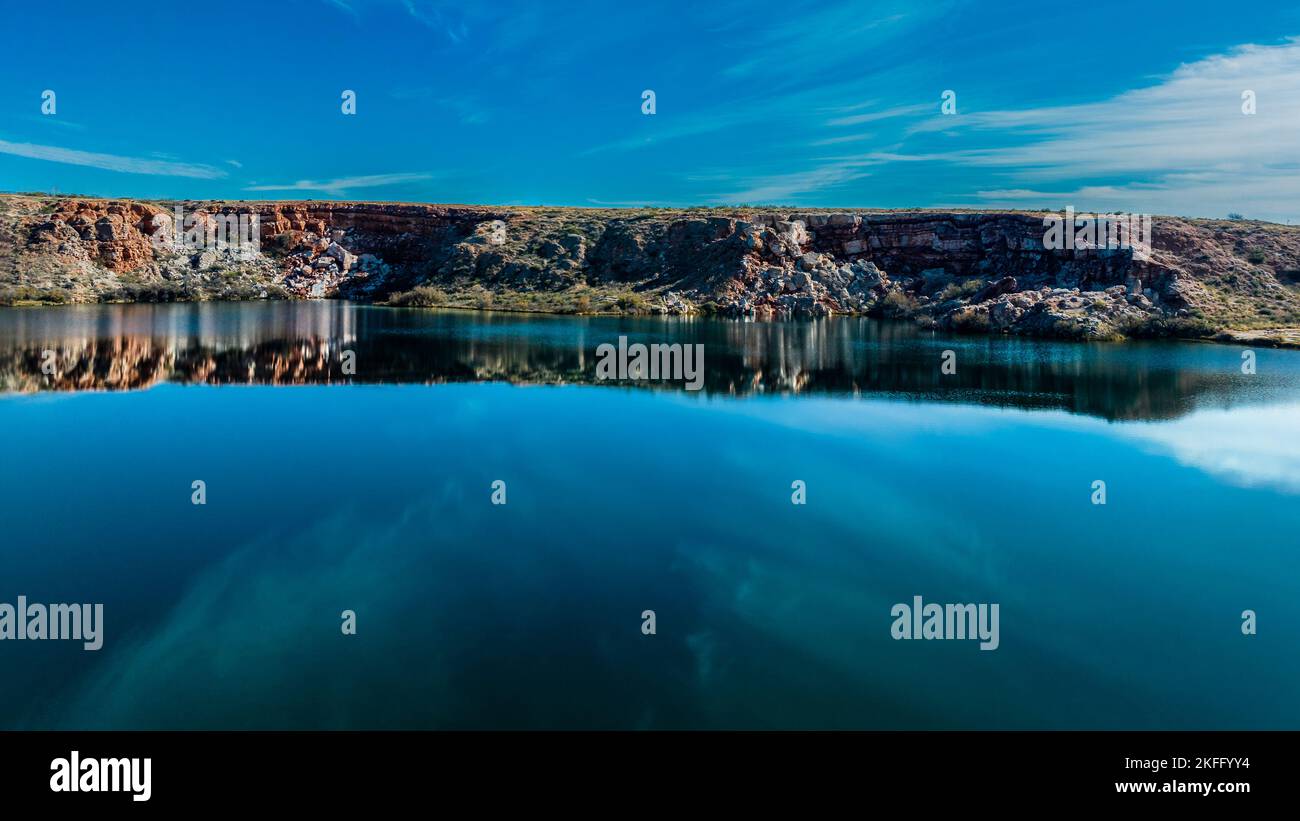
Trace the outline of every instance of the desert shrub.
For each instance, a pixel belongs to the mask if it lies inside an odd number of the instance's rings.
[[[981,311],[968,308],[963,308],[955,312],[949,320],[952,329],[964,333],[988,333],[991,329],[991,322],[987,311]]]
[[[28,302],[46,304],[68,304],[73,301],[71,295],[64,289],[39,289],[28,286],[19,286],[17,287],[0,289],[0,306],[10,306]]]
[[[219,295],[219,299],[233,301],[249,301],[263,299],[286,299],[291,297],[283,287],[276,285],[263,286],[258,284],[240,283],[225,286]]]
[[[640,294],[632,293],[628,293],[619,296],[615,301],[615,307],[619,310],[626,313],[638,313],[643,312],[646,308],[646,303],[644,298]]]
[[[916,310],[919,306],[915,297],[903,290],[892,290],[880,301],[881,308],[886,314],[899,315],[906,315]]]
[[[947,284],[939,293],[937,298],[941,301],[968,298],[972,296],[984,286],[985,282],[979,279],[970,279],[963,282],[955,282]]]
[[[1083,324],[1077,321],[1066,318],[1061,318],[1052,323],[1051,328],[1051,335],[1064,339],[1080,339],[1084,337],[1085,333],[1085,329]]]
[[[447,305],[449,300],[446,294],[440,289],[429,286],[420,286],[407,291],[395,293],[389,296],[387,304],[394,307],[434,307]]]
[[[126,284],[111,292],[100,296],[100,302],[123,302],[156,303],[195,301],[202,297],[192,286],[167,282],[159,283]]]
[[[1202,318],[1189,317],[1185,318],[1173,317],[1163,317],[1159,318],[1149,318],[1130,323],[1119,328],[1124,335],[1136,338],[1206,338],[1214,335],[1218,329],[1210,322]]]

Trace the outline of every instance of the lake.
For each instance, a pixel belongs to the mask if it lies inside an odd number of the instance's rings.
[[[0,309],[0,517],[0,602],[103,603],[102,648],[86,651],[81,641],[0,640],[0,729],[324,728],[822,728],[1121,729],[1300,728],[1300,558],[1300,352],[1258,349],[1249,375],[1239,347],[1175,342],[1086,344],[944,334],[862,318],[776,323],[670,318],[570,317],[384,308],[323,301]],[[677,382],[598,379],[599,346],[630,343],[702,345],[700,391]],[[969,638],[897,639],[896,605],[924,602],[998,605],[996,650]]]

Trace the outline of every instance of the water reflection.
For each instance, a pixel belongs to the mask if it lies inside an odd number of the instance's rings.
[[[495,313],[386,309],[331,302],[107,306],[0,310],[0,392],[131,390],[162,383],[287,385],[366,383],[424,383],[497,381],[534,384],[597,383],[595,347],[625,334],[631,342],[703,344],[705,394],[784,394],[875,395],[1032,408],[1055,408],[1112,419],[1169,419],[1201,407],[1223,408],[1276,401],[1293,395],[1300,383],[1300,353],[1262,350],[1257,375],[1240,374],[1240,351],[1228,346],[1181,343],[1081,344],[999,337],[947,337],[906,324],[847,318],[797,323],[760,323],[697,319],[532,316]],[[681,391],[681,382],[603,383]],[[939,365],[945,350],[956,352],[956,373],[944,375]],[[344,373],[343,352],[355,355],[356,374]]]
[[[1300,356],[1259,350],[1258,375],[1241,375],[1239,348],[1182,344],[1076,345],[1003,338],[945,337],[902,326],[855,320],[783,324],[455,313],[303,303],[0,310],[0,426],[11,434],[0,482],[6,596],[105,604],[105,646],[94,654],[60,642],[14,642],[0,688],[0,728],[536,728],[1292,728],[1300,726],[1300,663],[1289,662],[1300,606],[1293,535],[1300,526]],[[521,390],[499,383],[592,383],[595,346],[619,337],[705,345],[704,397],[667,385]],[[960,642],[894,642],[890,605],[919,594],[932,601],[1001,603],[1001,647],[987,653]],[[1273,627],[1244,638],[1238,615],[1249,606]],[[337,626],[344,607],[359,615],[359,640],[344,639]],[[659,612],[659,635],[645,642],[638,615],[648,606]],[[487,492],[497,478],[510,482],[509,506],[491,506]],[[808,505],[790,504],[795,476],[810,489]],[[209,505],[190,503],[194,479],[208,483]],[[1107,505],[1090,504],[1095,479],[1108,481]],[[241,390],[177,385],[321,385]],[[341,352],[356,354],[356,377],[342,374]],[[940,374],[945,350],[957,353],[956,374]],[[347,383],[413,383],[408,387],[347,387]]]

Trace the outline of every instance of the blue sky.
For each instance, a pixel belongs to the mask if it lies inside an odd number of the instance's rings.
[[[143,7],[43,0],[6,11],[7,44],[0,58],[0,189],[164,198],[346,199],[593,206],[727,204],[888,207],[930,206],[1063,208],[1222,216],[1230,211],[1281,221],[1300,219],[1300,39],[1300,5],[1269,2],[1087,3],[955,2],[603,2],[433,2],[429,0],[298,0]],[[340,113],[342,90],[358,95],[355,116]],[[656,114],[642,115],[642,91],[655,90]],[[941,114],[943,91],[956,92],[956,115]],[[1256,114],[1243,115],[1241,93],[1255,91]],[[45,89],[55,91],[56,114],[40,112]]]

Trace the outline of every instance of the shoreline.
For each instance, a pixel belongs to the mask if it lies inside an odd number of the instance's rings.
[[[763,208],[629,209],[465,206],[317,201],[153,201],[0,194],[0,305],[139,303],[337,298],[363,304],[573,315],[697,315],[777,321],[843,315],[912,321],[925,328],[957,333],[1106,341],[1163,337],[1300,348],[1300,227],[1245,221],[1160,217],[1151,219],[1149,247],[1056,246],[1049,240],[1061,221],[1047,212],[947,209],[821,209]],[[238,217],[241,231],[252,225],[252,247],[209,242],[190,249],[179,238],[221,238],[222,222]]]
[[[1114,338],[1080,339],[1007,333],[992,334],[960,329],[942,329],[926,326],[907,318],[873,316],[866,314],[840,314],[819,318],[760,319],[700,314],[666,314],[607,311],[594,311],[581,313],[505,307],[486,308],[461,305],[393,305],[382,302],[366,302],[342,299],[269,299],[233,300],[211,299],[165,302],[116,301],[51,303],[47,302],[24,302],[0,306],[0,310],[8,309],[23,310],[74,307],[219,304],[230,305],[284,303],[339,302],[354,306],[397,310],[500,314],[563,318],[616,318],[623,317],[648,319],[709,320],[774,324],[796,324],[830,320],[867,319],[875,321],[914,324],[918,331],[930,331],[961,337],[1015,338],[1078,343],[1099,343],[1120,345],[1130,342],[1145,342],[1158,341],[1223,345],[1242,345],[1283,350],[1300,350],[1300,328],[1282,328],[1249,330],[1226,329],[1206,337],[1154,336],[1130,336]]]

